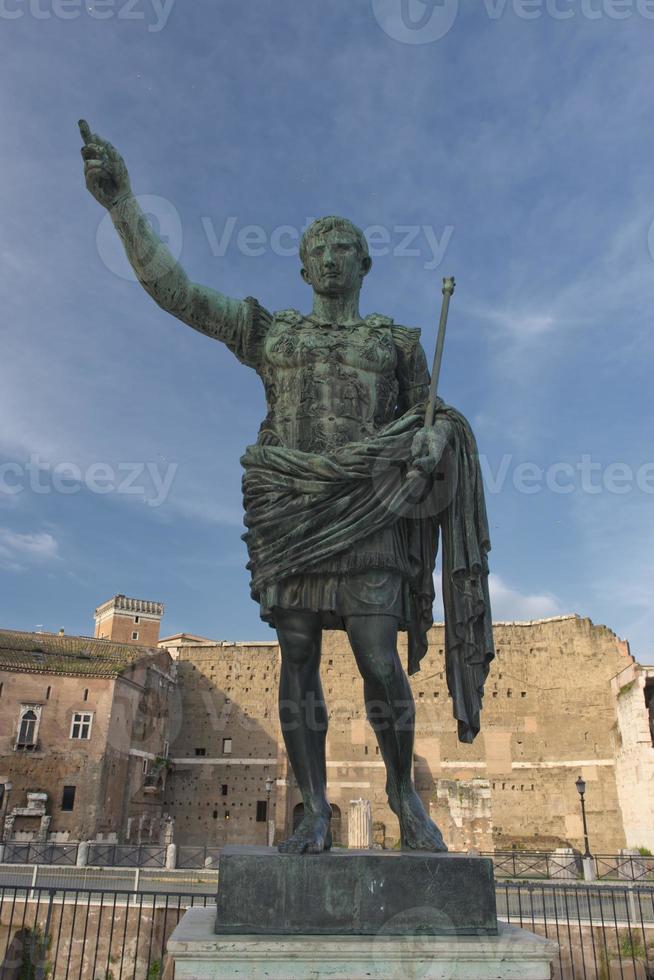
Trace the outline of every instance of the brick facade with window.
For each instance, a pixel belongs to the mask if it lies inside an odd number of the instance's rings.
[[[52,840],[83,840],[104,837],[158,842],[163,829],[163,791],[167,769],[162,763],[170,741],[170,710],[176,686],[174,664],[167,651],[93,638],[0,630],[0,786],[12,785],[0,804],[0,829],[5,821],[14,840],[36,839],[44,832],[39,818],[12,813],[26,808],[27,794],[46,794],[47,835]]]

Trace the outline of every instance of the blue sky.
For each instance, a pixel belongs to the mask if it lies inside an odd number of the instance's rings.
[[[226,639],[274,638],[249,597],[242,531],[239,457],[265,413],[260,383],[225,350],[159,310],[126,273],[100,209],[84,188],[76,122],[81,115],[123,152],[137,193],[192,277],[238,298],[254,294],[267,308],[310,307],[292,240],[309,218],[337,212],[372,230],[376,256],[362,296],[362,312],[384,312],[402,324],[420,326],[429,358],[433,354],[442,275],[457,275],[440,393],[471,420],[482,452],[493,541],[492,582],[496,618],[532,618],[577,611],[629,638],[637,658],[654,662],[652,330],[654,299],[654,194],[651,80],[654,74],[654,4],[641,0],[474,0],[276,0],[87,0],[0,0],[2,168],[2,354],[0,366],[0,625],[89,633],[94,606],[117,592],[166,602],[165,634],[183,630]]]

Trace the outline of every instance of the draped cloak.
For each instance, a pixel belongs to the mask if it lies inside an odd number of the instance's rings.
[[[351,442],[325,455],[273,445],[251,445],[242,458],[246,533],[252,596],[258,601],[265,586],[296,574],[309,574],[323,563],[338,556],[375,532],[404,521],[410,556],[410,621],[408,625],[408,673],[416,674],[428,649],[427,634],[433,622],[434,572],[440,534],[443,542],[442,584],[445,626],[445,655],[446,677],[461,742],[472,742],[480,729],[480,713],[484,685],[494,653],[488,583],[489,531],[476,443],[468,422],[457,410],[440,403],[436,413],[450,422],[452,434],[441,467],[430,477],[411,471],[411,444],[424,419],[424,406],[415,406],[364,441]]]

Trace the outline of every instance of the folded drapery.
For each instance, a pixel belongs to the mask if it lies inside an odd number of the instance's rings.
[[[427,633],[433,622],[434,572],[440,528],[443,538],[443,586],[446,674],[461,742],[471,742],[479,731],[483,686],[494,654],[488,584],[487,555],[490,545],[482,481],[475,440],[466,419],[455,410],[440,403],[436,413],[449,419],[452,435],[442,465],[429,477],[412,474],[411,444],[424,419],[424,406],[415,407],[367,441],[351,443],[325,456],[275,446],[251,445],[242,458],[246,533],[253,599],[258,600],[263,587],[289,576],[307,573],[346,551],[375,532],[399,521],[405,521],[411,568],[411,620],[408,632],[408,673],[416,673],[428,648]]]

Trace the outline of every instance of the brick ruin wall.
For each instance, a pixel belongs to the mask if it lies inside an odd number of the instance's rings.
[[[526,623],[495,624],[496,657],[487,682],[481,734],[472,746],[459,743],[445,681],[443,626],[435,625],[430,634],[430,649],[420,672],[410,680],[416,704],[415,778],[418,790],[453,846],[478,848],[583,846],[581,815],[575,781],[580,774],[587,782],[586,802],[591,841],[596,852],[610,853],[626,845],[616,778],[616,708],[610,680],[631,662],[626,644],[608,629],[576,616]],[[180,712],[171,748],[175,766],[167,785],[164,808],[174,819],[178,844],[266,843],[265,779],[274,778],[270,815],[275,821],[277,838],[290,831],[301,800],[286,761],[277,714],[279,651],[275,644],[236,644],[181,648],[178,663]],[[350,799],[371,799],[376,839],[392,847],[399,837],[397,822],[386,803],[384,767],[364,712],[362,683],[344,632],[328,632],[323,643],[322,677],[330,718],[327,748],[329,798],[335,810],[337,838],[347,844],[346,818]],[[406,637],[401,635],[400,656],[406,661]]]

